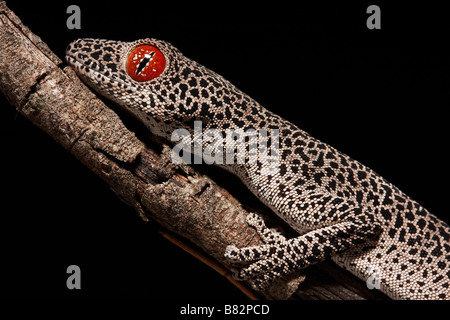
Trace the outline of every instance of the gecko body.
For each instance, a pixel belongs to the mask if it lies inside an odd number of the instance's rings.
[[[254,129],[279,129],[279,162],[276,170],[268,173],[260,162],[252,163],[221,165],[227,170],[237,175],[252,192],[299,233],[299,237],[288,239],[268,229],[256,214],[249,215],[247,222],[254,226],[265,242],[263,246],[244,248],[228,247],[224,255],[230,260],[248,262],[247,266],[238,272],[239,277],[250,281],[256,289],[262,289],[276,279],[320,261],[330,259],[365,281],[371,278],[379,279],[380,290],[395,299],[450,299],[450,230],[448,226],[375,172],[330,146],[314,138],[291,123],[266,109],[221,76],[186,57],[169,43],[154,39],[144,39],[133,42],[127,42],[93,39],[80,39],[70,44],[66,51],[66,59],[84,81],[100,93],[135,115],[152,133],[170,140],[173,131],[181,128],[193,133],[193,121],[201,121],[204,130],[213,129],[220,131]]]

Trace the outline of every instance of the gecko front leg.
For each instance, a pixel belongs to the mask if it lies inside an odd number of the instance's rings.
[[[288,274],[293,271],[307,267],[312,264],[328,259],[334,254],[340,253],[355,245],[363,243],[367,239],[375,236],[381,231],[381,225],[375,215],[363,209],[351,201],[346,200],[328,195],[314,194],[301,199],[300,206],[304,209],[296,214],[295,224],[313,230],[301,236],[291,239],[287,239],[267,228],[261,218],[251,215],[246,219],[258,232],[266,243],[259,246],[240,248],[233,246],[227,246],[224,257],[236,262],[252,262],[249,266],[238,271],[238,279],[249,280],[255,289],[262,290],[275,280]]]

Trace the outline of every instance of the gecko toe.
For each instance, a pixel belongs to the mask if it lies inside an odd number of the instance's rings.
[[[270,245],[265,245],[250,247],[246,247],[240,249],[233,245],[229,245],[225,250],[224,257],[232,261],[237,262],[250,262],[265,258],[273,254],[276,248]]]
[[[261,217],[254,213],[251,213],[247,215],[246,220],[247,224],[259,230],[265,227],[265,224]]]

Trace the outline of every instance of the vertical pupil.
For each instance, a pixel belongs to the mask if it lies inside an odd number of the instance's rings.
[[[143,44],[138,46],[131,51],[128,56],[126,63],[126,70],[129,76],[134,80],[140,82],[145,82],[153,79],[159,76],[164,72],[166,65],[166,61],[164,56],[162,52],[156,47],[152,45],[148,44]]]
[[[153,51],[150,53],[148,53],[144,55],[144,59],[140,62],[138,67],[136,71],[136,75],[139,75],[142,71],[148,64],[151,60],[155,54],[155,52]]]

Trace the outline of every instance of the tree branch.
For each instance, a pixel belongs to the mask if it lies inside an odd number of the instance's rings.
[[[285,225],[264,207],[248,209],[248,204],[241,203],[226,190],[197,169],[187,166],[174,166],[170,160],[170,148],[156,137],[145,144],[125,127],[119,117],[90,91],[78,78],[70,67],[62,68],[62,61],[7,8],[4,1],[0,1],[0,88],[10,102],[21,114],[47,133],[107,183],[122,201],[133,207],[144,220],[153,219],[161,225],[161,234],[212,267],[235,284],[250,297],[255,299],[261,296],[243,283],[233,280],[230,272],[231,266],[223,257],[225,247],[231,244],[241,247],[263,244],[253,228],[246,226],[245,219],[250,209],[258,211],[270,225]],[[262,294],[266,299],[285,299],[295,292],[294,299],[358,299],[385,298],[380,294],[369,291],[360,281],[330,263],[323,263],[305,271],[307,279],[303,284],[304,273],[298,273],[290,279],[279,281]]]

